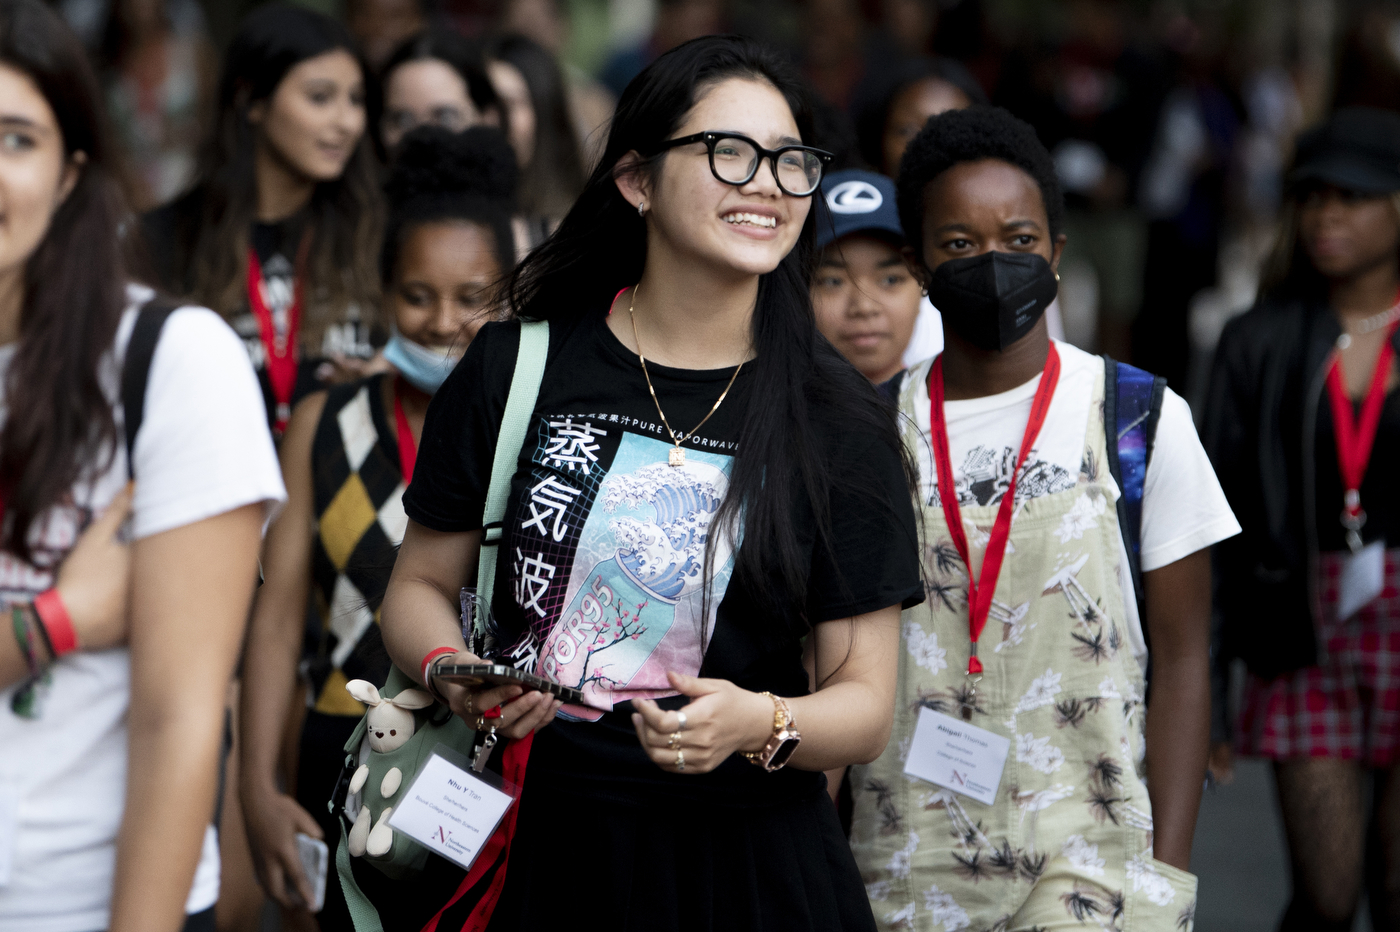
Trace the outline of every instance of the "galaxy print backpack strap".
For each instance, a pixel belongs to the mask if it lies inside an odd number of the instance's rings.
[[[548,321],[529,321],[520,324],[520,342],[513,376],[497,439],[488,491],[483,511],[483,535],[478,563],[477,598],[480,605],[491,606],[505,510],[518,458],[527,436],[544,371],[549,343]],[[481,657],[487,648],[486,612],[476,612],[470,647]]]
[[[1112,425],[1112,436],[1106,445],[1109,470],[1121,491],[1116,510],[1128,557],[1135,596],[1146,637],[1145,594],[1143,589],[1140,559],[1142,506],[1147,466],[1150,461],[1166,385],[1166,379],[1104,356],[1105,372],[1104,412],[1106,426]]]

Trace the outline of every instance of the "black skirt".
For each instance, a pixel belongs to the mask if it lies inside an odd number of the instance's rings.
[[[581,773],[568,726],[557,722],[535,736],[503,893],[490,925],[492,932],[601,928],[642,932],[759,932],[863,932],[876,928],[860,876],[821,774],[786,771],[767,775],[736,757],[709,775],[671,775],[651,766],[658,779],[632,780],[625,774]]]

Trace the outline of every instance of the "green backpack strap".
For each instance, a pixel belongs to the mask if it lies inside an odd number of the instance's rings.
[[[493,592],[499,543],[502,537],[502,522],[517,461],[528,432],[544,371],[548,348],[549,330],[547,321],[521,322],[521,338],[510,389],[497,440],[488,492],[483,512],[483,536],[478,565],[477,594],[482,605],[489,606]],[[345,900],[356,932],[383,932],[383,924],[377,911],[354,880],[347,844],[348,829],[344,813],[335,813],[342,830],[335,857],[335,863]],[[381,694],[391,696],[417,685],[396,667],[392,667]],[[345,747],[347,755],[357,754],[366,726],[363,718]],[[485,612],[477,612],[473,640],[485,638]]]
[[[342,829],[336,851],[335,864],[347,909],[351,917],[355,932],[383,932],[382,921],[376,909],[361,890],[354,878],[347,846],[348,831],[344,827],[345,820],[342,813],[336,819],[341,823]]]
[[[481,606],[488,609],[491,605],[505,510],[516,465],[531,422],[546,362],[549,340],[548,321],[521,322],[519,348],[509,395],[497,438],[489,487],[483,511],[483,536],[478,560],[477,597]],[[485,611],[475,613],[474,640],[480,641],[485,635]]]

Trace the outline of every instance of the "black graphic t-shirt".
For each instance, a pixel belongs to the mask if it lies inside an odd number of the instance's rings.
[[[671,443],[656,412],[636,356],[615,339],[601,311],[574,325],[552,325],[548,361],[526,443],[520,453],[504,521],[493,609],[509,644],[508,661],[584,691],[587,706],[565,706],[566,719],[549,727],[574,747],[566,760],[581,773],[620,768],[643,780],[666,777],[642,754],[629,718],[631,699],[674,697],[666,671],[728,679],[745,688],[792,696],[808,693],[796,628],[774,621],[760,594],[733,579],[734,547],[721,537],[713,548],[711,598],[704,599],[704,559],[713,518],[726,493],[740,430],[759,358],[744,366],[723,405],[686,444],[685,465],[669,466]],[[798,502],[799,526],[814,554],[807,603],[797,612],[814,624],[922,600],[913,513],[898,453],[868,432],[832,422],[828,411],[811,411],[835,469],[859,467],[863,495],[832,495],[834,558],[817,545],[808,507]],[[461,532],[480,528],[497,435],[518,348],[519,324],[505,323],[485,326],[431,404],[405,509],[410,518],[438,532]],[[704,418],[733,375],[733,370],[685,370],[647,364],[670,424],[685,432]],[[689,701],[680,696],[662,705],[679,706]]]

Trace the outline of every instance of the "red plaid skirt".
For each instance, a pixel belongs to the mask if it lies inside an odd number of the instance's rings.
[[[1331,757],[1357,760],[1367,767],[1390,767],[1400,756],[1400,549],[1389,549],[1385,559],[1385,586],[1380,596],[1344,622],[1334,619],[1343,554],[1326,552],[1320,556],[1318,593],[1323,611],[1317,637],[1323,656],[1319,665],[1298,670],[1267,681],[1248,674],[1236,734],[1236,750],[1242,754],[1279,760],[1300,757]]]

